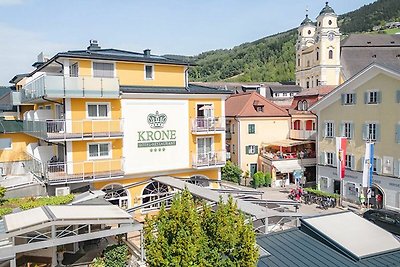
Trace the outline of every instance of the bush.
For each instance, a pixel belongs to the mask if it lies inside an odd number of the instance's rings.
[[[243,171],[236,165],[230,161],[227,161],[226,164],[221,170],[222,179],[228,181],[234,182],[236,183],[240,183],[240,181],[241,175]]]
[[[265,184],[266,186],[270,186],[272,182],[272,178],[270,173],[268,172],[266,173],[265,174],[265,178],[264,176],[265,180]]]
[[[2,208],[0,208],[0,216],[3,216],[12,212],[12,208],[6,207]]]
[[[123,244],[116,244],[118,245],[113,245],[106,248],[104,255],[104,265],[108,267],[108,266],[113,267],[123,267],[127,266],[127,262],[129,254],[127,245]]]
[[[310,188],[305,188],[304,190],[308,193],[313,194],[317,196],[324,197],[329,197],[337,199],[341,198],[339,197],[341,196],[337,194],[333,194],[318,190]]]
[[[255,188],[262,187],[260,186],[264,186],[265,182],[265,178],[264,178],[265,176],[263,172],[260,171],[256,172],[253,176],[253,184]]]
[[[32,198],[32,200],[26,202],[21,204],[20,207],[22,210],[26,210],[42,206],[51,205],[61,205],[66,204],[70,202],[74,199],[74,195],[72,194],[68,194],[70,195],[62,196],[45,197],[39,198]]]

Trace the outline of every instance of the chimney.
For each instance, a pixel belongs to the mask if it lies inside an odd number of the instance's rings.
[[[149,57],[150,55],[151,50],[149,49],[145,49],[143,52],[145,57]]]
[[[44,55],[42,51],[37,57],[37,61],[32,65],[33,67],[38,68],[40,67],[49,60],[49,57]]]
[[[101,48],[99,45],[97,40],[90,40],[90,44],[87,48],[87,50],[100,50]]]
[[[266,93],[266,88],[264,84],[260,84],[259,87],[258,92],[259,90],[259,94],[266,98],[267,98]]]

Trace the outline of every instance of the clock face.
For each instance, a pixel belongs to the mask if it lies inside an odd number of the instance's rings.
[[[331,31],[328,35],[328,38],[331,42],[334,38],[334,35]]]

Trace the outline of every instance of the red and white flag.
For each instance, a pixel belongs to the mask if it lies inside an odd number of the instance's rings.
[[[336,137],[336,151],[337,171],[340,178],[340,179],[344,179],[345,175],[346,159],[346,149],[347,139],[344,137]]]

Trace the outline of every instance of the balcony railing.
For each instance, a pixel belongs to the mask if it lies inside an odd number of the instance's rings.
[[[21,90],[21,102],[29,102],[37,100],[43,97],[55,98],[74,97],[101,98],[119,98],[119,83],[117,78],[110,78],[88,77],[83,76],[79,77],[68,77],[45,74],[43,74],[25,85]]]
[[[290,132],[290,137],[291,139],[306,140],[316,140],[316,130],[297,130],[291,129]]]
[[[103,180],[119,178],[123,177],[124,173],[124,159],[102,159],[90,161],[76,162],[51,162],[45,163],[35,158],[32,157],[26,164],[26,169],[45,182],[52,185],[57,184],[74,183],[87,182],[97,180]]]
[[[225,131],[225,119],[222,117],[207,117],[205,118],[196,118],[192,120],[192,132],[195,133],[204,133],[217,132],[221,132]]]
[[[192,164],[194,168],[200,168],[213,167],[224,166],[226,162],[226,151],[214,151],[210,152],[204,153],[199,153],[193,154],[193,160]]]
[[[282,153],[284,154],[269,152],[262,152],[261,154],[262,158],[263,158],[270,164],[275,161],[296,161],[302,166],[312,166],[316,165],[316,157],[315,152],[305,153],[304,153],[302,158],[298,155],[294,153]]]
[[[105,138],[122,137],[123,135],[123,120],[75,120],[46,120],[38,121],[23,120],[23,126],[24,132],[31,135],[42,139],[49,140],[81,139]]]

